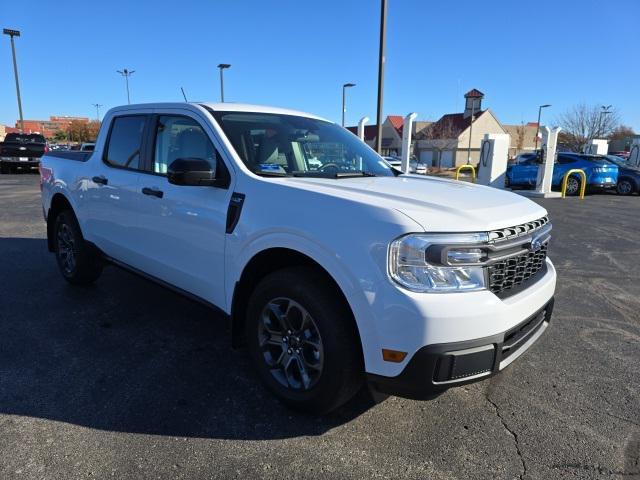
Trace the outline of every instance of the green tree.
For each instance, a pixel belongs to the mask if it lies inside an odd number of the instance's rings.
[[[59,130],[54,133],[54,140],[58,141],[62,141],[66,140],[67,136],[66,132],[62,130]]]

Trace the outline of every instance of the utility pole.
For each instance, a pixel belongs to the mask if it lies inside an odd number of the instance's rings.
[[[125,68],[125,69],[121,70],[117,70],[117,73],[121,74],[125,79],[127,95],[127,99],[129,105],[130,104],[130,100],[129,81],[128,82],[129,78],[135,71],[133,70],[129,70]]]
[[[541,112],[543,108],[551,107],[551,105],[549,104],[539,105],[538,119],[537,122],[537,128],[535,138],[535,146],[534,151],[537,151],[538,141],[538,137],[540,129],[541,116]]]
[[[343,84],[342,93],[342,127],[346,126],[345,125],[346,100],[346,88],[354,87],[357,84],[351,83],[345,83],[347,84]]]
[[[220,72],[220,90],[221,102],[224,103],[224,87],[223,70],[226,69],[230,68],[232,66],[229,64],[222,64],[222,63],[217,66],[219,68]]]
[[[104,105],[102,104],[94,103],[96,104],[92,104],[96,109],[96,118],[99,123],[100,119],[99,109]]]
[[[19,83],[16,55],[14,41],[15,36],[20,37],[20,31],[5,28],[3,30],[3,34],[10,36],[10,41],[12,50],[13,64],[16,87],[17,98],[19,114],[20,122],[20,132],[23,133],[24,131],[24,123],[20,92]]]
[[[384,79],[385,57],[386,31],[387,0],[381,0],[381,8],[379,48],[378,81],[377,104],[377,124],[376,147],[377,154],[382,154],[382,119],[383,99]]]

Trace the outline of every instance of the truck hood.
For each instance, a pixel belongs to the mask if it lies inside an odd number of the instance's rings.
[[[527,198],[504,190],[472,184],[471,183],[417,175],[403,175],[396,177],[374,177],[331,179],[313,178],[290,178],[282,179],[294,187],[302,188],[383,208],[391,208],[401,212],[422,226],[425,231],[438,232],[462,232],[485,231],[513,226],[542,217],[546,214],[546,210]]]

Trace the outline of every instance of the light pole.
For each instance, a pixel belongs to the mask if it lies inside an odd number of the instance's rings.
[[[96,118],[99,123],[100,120],[99,108],[103,106],[103,104],[100,104],[96,103],[97,104],[92,104],[96,109]]]
[[[129,70],[125,68],[121,71],[122,70],[117,70],[117,73],[121,74],[125,79],[126,84],[127,96],[128,104],[130,104],[130,97],[129,84],[128,80],[131,75],[136,72],[133,70]]]
[[[537,127],[535,137],[535,146],[534,151],[536,151],[537,153],[538,137],[540,129],[541,116],[541,112],[543,108],[551,107],[551,105],[549,104],[539,105],[538,119],[537,122]]]
[[[225,103],[224,102],[224,85],[223,74],[223,70],[226,69],[230,68],[232,66],[229,64],[222,64],[222,63],[217,66],[219,68],[220,72],[220,82],[221,102]]]
[[[356,84],[352,83],[345,83],[347,84],[343,84],[342,91],[342,127],[346,126],[345,125],[346,100],[346,88],[348,88],[356,86]]]
[[[376,150],[380,155],[382,152],[382,118],[383,98],[384,78],[385,56],[386,30],[387,4],[387,0],[381,0],[381,8],[379,48],[378,81],[377,104],[377,125],[376,146]]]
[[[20,93],[18,72],[17,65],[15,48],[14,41],[15,36],[20,37],[20,31],[4,28],[2,32],[10,37],[11,46],[12,50],[13,64],[16,87],[17,99],[19,112],[20,124],[20,132],[22,133],[24,130],[24,124]]]

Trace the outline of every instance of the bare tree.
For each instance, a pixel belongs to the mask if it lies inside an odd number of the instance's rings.
[[[522,124],[515,128],[516,138],[516,152],[519,152],[523,150],[525,141],[526,129],[524,123],[520,123]]]
[[[573,151],[578,152],[582,151],[591,140],[599,138],[607,138],[620,125],[620,118],[616,109],[607,108],[597,105],[578,104],[568,110],[557,118],[558,125],[562,127],[559,138],[559,142],[564,144]]]
[[[620,125],[613,130],[609,136],[609,140],[623,140],[627,137],[634,136],[635,134],[634,130],[630,127],[626,125]]]
[[[437,170],[441,168],[441,164],[442,152],[453,149],[458,146],[458,137],[460,132],[455,127],[451,119],[447,118],[433,124],[432,124],[423,131],[422,139],[427,141],[427,146],[433,150],[437,154],[436,165]]]

